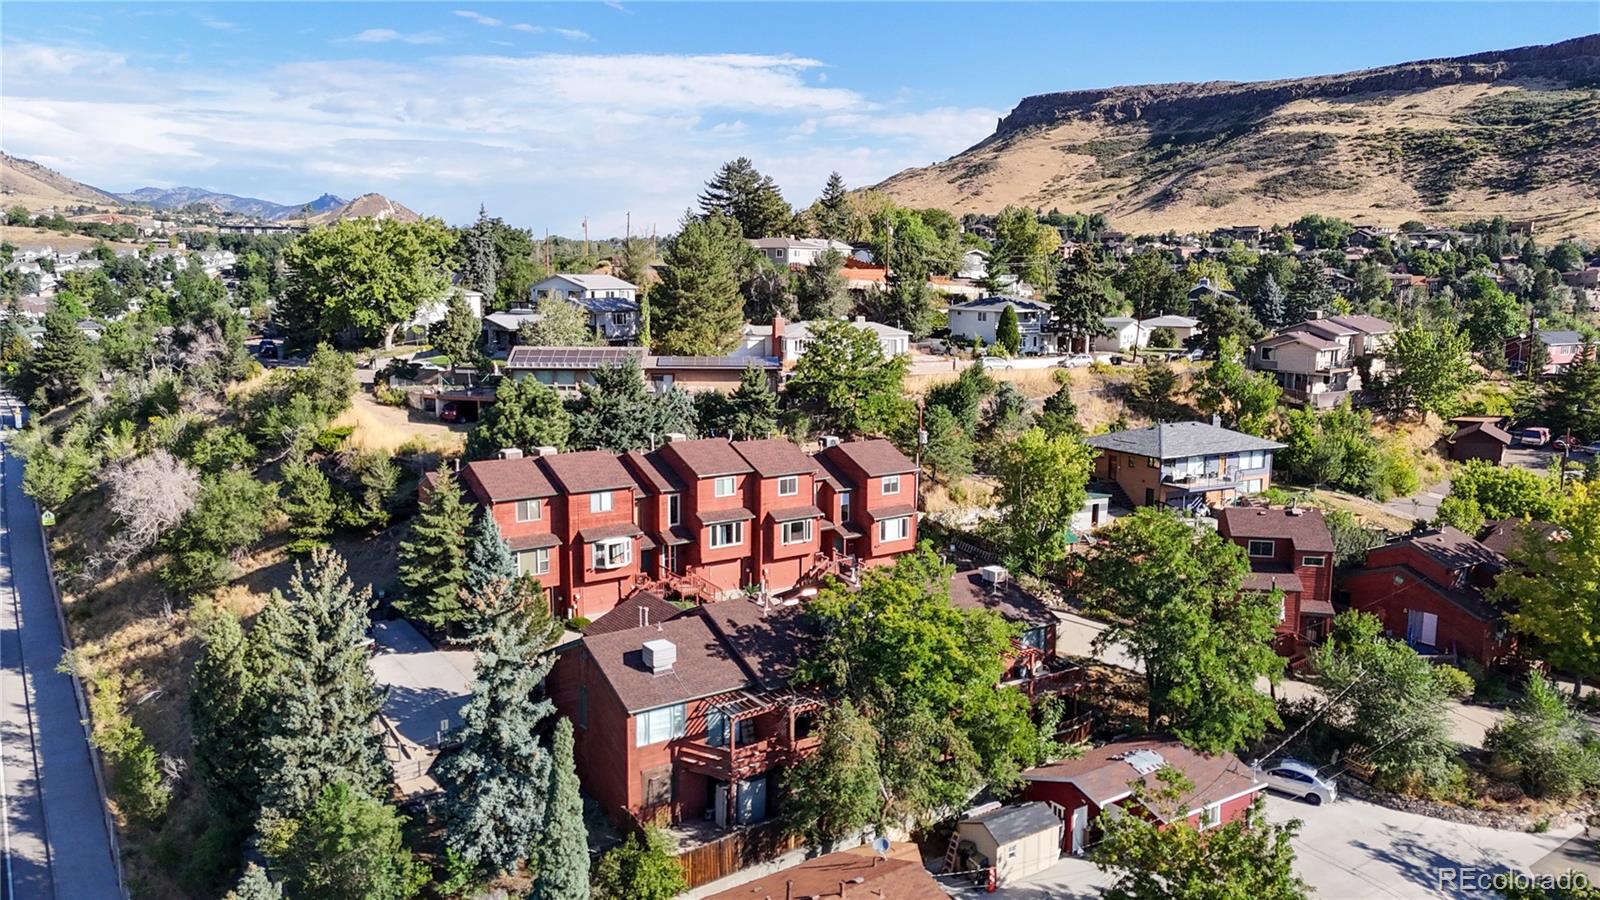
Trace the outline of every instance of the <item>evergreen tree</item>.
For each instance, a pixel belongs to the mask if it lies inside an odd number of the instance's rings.
[[[849,235],[850,219],[850,209],[844,181],[838,172],[834,171],[830,174],[816,206],[817,229],[821,237],[834,240],[843,240]]]
[[[1003,308],[997,327],[995,346],[1009,356],[1014,356],[1019,350],[1021,341],[1020,328],[1017,315],[1014,306],[1008,305]]]
[[[448,298],[445,316],[428,328],[428,337],[434,348],[443,352],[449,357],[452,366],[459,365],[472,357],[482,335],[481,323],[461,292],[456,291]]]
[[[694,400],[685,392],[673,389],[652,395],[646,388],[639,363],[631,358],[618,366],[599,368],[592,373],[593,383],[580,385],[580,395],[572,420],[572,447],[582,449],[603,449],[618,453],[653,447],[661,442],[668,432],[694,432],[696,418]]]
[[[495,581],[511,582],[517,578],[516,563],[508,544],[504,539],[500,528],[490,509],[486,507],[480,510],[474,521],[469,536],[465,589],[470,597],[482,596]]]
[[[924,337],[931,331],[934,312],[933,296],[925,277],[902,271],[893,275],[887,290],[872,290],[865,299],[862,310],[868,319],[897,326],[910,332],[915,340]]]
[[[329,787],[339,783],[371,796],[386,779],[387,767],[374,726],[380,704],[368,664],[365,640],[372,603],[370,589],[355,589],[348,577],[345,561],[331,550],[314,550],[307,565],[297,563],[286,594],[274,591],[262,616],[273,664],[265,686],[271,718],[266,748],[273,765],[263,775],[263,807],[270,822],[286,822],[303,816]]]
[[[400,468],[385,450],[359,451],[348,458],[345,467],[354,480],[350,502],[345,503],[340,510],[340,522],[346,527],[358,529],[379,529],[387,527],[396,502],[400,475]]]
[[[253,819],[261,788],[266,722],[262,699],[260,639],[246,637],[236,616],[218,609],[204,619],[201,629],[203,650],[193,672],[189,709],[190,725],[194,743],[195,770],[210,806],[225,821]]]
[[[283,888],[271,880],[264,869],[255,863],[250,863],[235,888],[226,895],[225,900],[283,900]]]
[[[589,893],[588,833],[583,820],[583,808],[573,756],[574,748],[573,726],[568,718],[560,718],[556,724],[552,745],[545,813],[536,841],[533,863],[535,878],[530,900],[587,900]]]
[[[747,366],[741,377],[739,386],[728,395],[728,417],[723,434],[735,440],[746,440],[772,437],[777,431],[778,398],[770,386],[768,377],[764,371],[754,366]]]
[[[85,336],[66,307],[58,301],[51,305],[43,321],[44,332],[39,345],[28,358],[26,384],[34,390],[41,392],[48,404],[55,406],[70,402],[82,394],[84,381],[90,376],[92,355]]]
[[[492,459],[502,448],[517,448],[529,453],[542,446],[550,446],[562,451],[568,447],[572,426],[568,412],[554,389],[531,377],[518,379],[508,378],[502,380],[497,390],[495,403],[489,406],[468,437],[467,454],[472,459]]]
[[[1067,435],[1076,435],[1082,432],[1077,420],[1078,408],[1072,397],[1072,384],[1069,378],[1063,381],[1055,392],[1044,401],[1041,412],[1036,420],[1039,427],[1052,437]]]
[[[1287,300],[1281,286],[1269,271],[1262,280],[1259,287],[1250,297],[1251,309],[1257,320],[1269,329],[1277,329],[1288,323],[1286,319]]]
[[[639,296],[639,321],[638,340],[641,347],[645,348],[646,352],[650,352],[653,346],[653,315],[651,303],[648,292],[641,292]]]
[[[282,472],[283,496],[281,508],[289,519],[288,528],[293,540],[289,545],[289,552],[296,554],[305,554],[317,547],[325,545],[336,509],[329,481],[316,464],[297,455],[284,465]]]
[[[687,216],[665,256],[666,267],[661,283],[653,293],[652,327],[655,346],[662,353],[681,355],[723,355],[736,345],[744,319],[744,302],[739,290],[742,261],[749,250],[734,220],[717,214],[703,219]]]
[[[464,239],[466,258],[462,273],[465,282],[483,294],[486,303],[495,303],[499,262],[496,246],[496,227],[497,221],[488,217],[484,206],[480,204],[479,216],[473,226],[466,231]]]
[[[445,793],[446,846],[484,875],[516,871],[519,862],[529,856],[546,809],[550,759],[539,743],[539,730],[554,708],[540,688],[554,661],[551,651],[561,628],[549,615],[542,597],[530,597],[511,583],[498,581],[474,598],[479,620],[471,638],[478,651],[472,697],[463,709],[459,750],[435,766],[435,774]]]
[[[1056,278],[1056,295],[1053,312],[1055,328],[1075,343],[1077,338],[1087,338],[1108,333],[1103,319],[1116,311],[1120,304],[1120,296],[1090,250],[1081,246],[1074,250],[1072,256],[1061,265]]]
[[[847,314],[851,302],[847,281],[843,274],[844,255],[836,250],[827,250],[817,255],[811,264],[801,272],[796,287],[798,317],[804,321],[839,318]]]
[[[467,577],[466,555],[467,543],[466,532],[472,521],[472,508],[467,504],[455,474],[446,467],[441,467],[434,485],[412,525],[410,538],[401,544],[399,578],[408,590],[403,606],[404,612],[434,628],[445,628],[465,620],[467,611],[461,600],[461,593]]]
[[[745,238],[782,236],[791,228],[793,213],[772,178],[761,174],[748,158],[741,157],[723,165],[710,182],[698,200],[706,217],[728,217],[738,224]]]

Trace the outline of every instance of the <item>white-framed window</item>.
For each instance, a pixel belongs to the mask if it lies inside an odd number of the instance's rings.
[[[636,747],[643,747],[681,737],[685,734],[686,704],[679,703],[641,712],[635,716]]]
[[[1247,494],[1253,494],[1260,493],[1263,488],[1262,479],[1250,479],[1245,481],[1241,490]]]
[[[901,475],[891,475],[882,478],[881,486],[883,495],[890,495],[899,494],[901,487]]]
[[[1206,806],[1202,808],[1200,816],[1200,827],[1202,830],[1216,827],[1222,823],[1222,807],[1220,803],[1214,803]]]
[[[714,486],[714,495],[719,498],[733,496],[736,491],[736,478],[732,476],[723,476],[715,479]]]
[[[669,494],[667,497],[667,525],[672,526],[680,524],[681,518],[681,496],[678,494]]]
[[[550,573],[550,548],[537,548],[518,552],[516,556],[516,569],[518,575],[544,575]]]
[[[629,323],[630,314],[626,312],[612,312],[612,324],[616,326],[625,326]]]
[[[812,537],[812,522],[809,518],[782,523],[781,541],[784,544],[795,544],[809,542]]]
[[[539,500],[534,499],[516,501],[515,512],[515,522],[522,523],[536,521],[541,518],[541,508]]]
[[[879,531],[879,542],[886,543],[903,540],[909,538],[910,528],[910,516],[903,516],[883,520],[878,523]]]
[[[1239,468],[1246,470],[1258,470],[1266,467],[1267,463],[1267,455],[1265,451],[1257,450],[1239,454]]]
[[[1308,567],[1320,568],[1326,566],[1326,557],[1322,555],[1307,555],[1302,557],[1302,565]]]
[[[1250,540],[1248,543],[1248,555],[1251,557],[1271,557],[1275,555],[1275,541],[1271,540]]]
[[[777,490],[778,496],[783,497],[794,496],[799,493],[798,480],[798,476],[785,476],[778,479]]]
[[[710,548],[721,548],[739,545],[743,543],[743,522],[730,522],[714,524],[710,530]]]
[[[592,567],[597,570],[620,568],[630,563],[632,559],[632,538],[623,537],[597,541],[591,545]]]
[[[608,491],[590,493],[590,512],[594,513],[607,512],[611,511],[613,507],[613,503],[612,492]]]
[[[851,492],[847,490],[839,492],[840,513],[841,521],[849,521],[851,509]]]

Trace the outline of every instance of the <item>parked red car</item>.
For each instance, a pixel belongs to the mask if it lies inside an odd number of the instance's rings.
[[[441,421],[449,423],[455,423],[461,421],[461,411],[458,404],[454,401],[447,401],[439,407],[438,417]]]

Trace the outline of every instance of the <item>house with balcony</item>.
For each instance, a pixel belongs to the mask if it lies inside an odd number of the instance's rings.
[[[1257,342],[1248,349],[1246,363],[1249,368],[1273,374],[1290,402],[1320,408],[1331,408],[1347,398],[1358,401],[1363,387],[1358,361],[1365,361],[1368,372],[1374,374],[1384,371],[1382,354],[1394,329],[1393,325],[1376,317],[1351,315],[1314,319],[1286,327],[1277,334]]]
[[[1218,534],[1245,548],[1251,571],[1243,583],[1244,590],[1261,592],[1282,591],[1283,598],[1274,646],[1280,654],[1294,659],[1326,638],[1334,611],[1332,603],[1334,555],[1333,539],[1320,510],[1294,507],[1238,506],[1218,511]]]
[[[992,565],[953,573],[950,586],[950,600],[955,607],[966,609],[984,609],[995,613],[1021,630],[1013,642],[1014,652],[1006,659],[1008,665],[1001,685],[1018,689],[1031,698],[1049,695],[1070,697],[1070,706],[1061,725],[1064,730],[1088,729],[1089,717],[1079,715],[1078,696],[1087,681],[1083,668],[1059,656],[1057,650],[1058,616],[1044,601],[1018,584],[1003,566]]]
[[[1095,461],[1095,477],[1123,495],[1130,506],[1158,505],[1194,511],[1223,508],[1270,488],[1273,453],[1285,445],[1203,422],[1181,422],[1092,436],[1085,443],[1099,451]]]
[[[948,306],[950,336],[968,342],[980,340],[988,347],[995,343],[998,325],[1004,310],[1009,306],[1015,310],[1021,337],[1019,352],[1033,354],[1046,352],[1054,347],[1055,339],[1049,328],[1051,305],[1041,301],[1009,296],[990,296]]]
[[[640,324],[637,286],[611,275],[558,273],[534,284],[530,289],[530,305],[536,308],[539,300],[549,297],[563,300],[578,306],[586,312],[591,330],[608,343],[618,345],[631,343],[637,339]]]
[[[730,355],[737,359],[773,359],[785,370],[793,367],[811,344],[815,331],[825,324],[825,320],[798,322],[787,322],[781,317],[776,317],[767,325],[746,324],[742,329],[740,346]],[[862,316],[857,316],[849,323],[856,328],[866,330],[875,336],[884,355],[891,358],[909,352],[911,334],[906,330],[868,320]]]
[[[814,750],[818,743],[817,716],[824,704],[819,696],[789,688],[797,664],[818,639],[801,606],[742,598],[701,606],[659,622],[587,635],[561,652],[549,679],[552,701],[574,724],[576,765],[584,788],[614,820],[658,824],[711,821],[720,826],[744,825],[768,819],[779,812],[778,784],[784,771]]]
[[[1487,599],[1485,592],[1507,567],[1507,559],[1499,552],[1451,526],[1400,537],[1368,551],[1363,565],[1342,575],[1339,591],[1351,608],[1372,613],[1382,619],[1387,635],[1403,640],[1423,654],[1454,659],[1467,658],[1489,667],[1510,658],[1516,646],[1499,608]]]
[[[471,462],[462,467],[461,482],[479,504],[491,510],[516,560],[519,572],[539,579],[556,615],[596,619],[642,588],[699,602],[729,598],[753,587],[764,595],[783,594],[831,575],[853,580],[861,567],[886,564],[916,546],[915,464],[886,441],[837,442],[813,457],[786,440],[729,441],[669,435],[658,449],[617,454],[601,451],[560,452],[538,447],[532,456],[508,449],[503,458]]]

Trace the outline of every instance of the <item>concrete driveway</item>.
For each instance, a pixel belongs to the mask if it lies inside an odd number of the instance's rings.
[[[1511,832],[1447,822],[1348,799],[1318,808],[1270,794],[1265,805],[1268,819],[1279,824],[1298,818],[1304,824],[1294,840],[1297,873],[1325,900],[1371,900],[1377,898],[1446,898],[1499,896],[1461,883],[1481,872],[1529,872],[1582,830],[1576,825],[1542,834]],[[1112,879],[1089,861],[1067,857],[1036,876],[999,890],[994,896],[1014,900],[1093,899]],[[978,898],[980,890],[949,885],[951,896]]]

